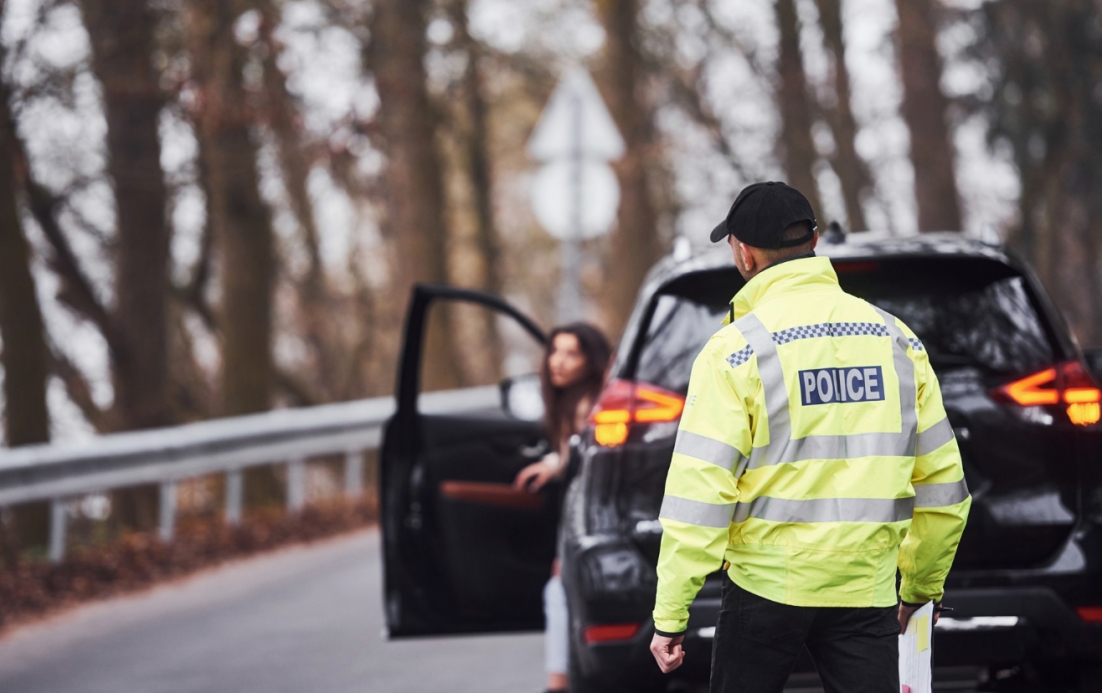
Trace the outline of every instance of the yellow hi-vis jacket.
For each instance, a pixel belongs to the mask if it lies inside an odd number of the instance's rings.
[[[842,291],[828,258],[811,257],[784,262],[760,272],[732,299],[731,323],[712,336],[694,363],[659,516],[663,530],[654,621],[657,631],[672,635],[686,630],[688,611],[706,576],[728,562],[730,580],[753,594],[787,605],[827,607],[882,607],[896,604],[896,570],[901,572],[900,598],[915,603],[939,600],[971,505],[956,441],[944,409],[939,386],[921,342],[907,326],[883,310]]]

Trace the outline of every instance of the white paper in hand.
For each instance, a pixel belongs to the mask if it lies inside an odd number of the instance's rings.
[[[928,603],[912,614],[906,632],[899,636],[899,675],[902,693],[932,693],[932,642],[933,620],[933,603]]]

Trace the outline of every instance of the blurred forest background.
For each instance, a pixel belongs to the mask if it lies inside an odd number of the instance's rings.
[[[562,69],[579,63],[591,71],[627,144],[626,155],[614,165],[622,191],[617,223],[609,236],[586,242],[582,279],[592,318],[618,337],[645,272],[682,235],[698,247],[743,184],[765,178],[783,179],[809,194],[823,221],[899,234],[948,229],[1012,244],[1030,258],[1085,344],[1102,346],[1102,2],[1093,0],[151,0],[0,0],[0,306],[5,444],[12,446],[391,393],[406,297],[413,282],[443,282],[501,293],[546,326],[554,320],[559,245],[534,222],[526,190],[535,167],[523,148]],[[434,387],[460,386],[502,364],[494,324],[451,326],[432,377]]]

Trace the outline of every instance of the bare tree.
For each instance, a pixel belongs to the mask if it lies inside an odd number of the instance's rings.
[[[895,0],[899,18],[898,41],[903,90],[902,114],[911,134],[911,157],[915,173],[915,191],[919,231],[962,230],[962,223],[958,191],[955,174],[953,149],[947,122],[948,101],[941,89],[942,61],[936,46],[937,29],[936,12],[940,7],[939,0]]]
[[[49,414],[47,406],[48,356],[43,319],[31,270],[31,251],[23,229],[18,202],[20,186],[15,169],[17,158],[12,139],[14,129],[10,107],[10,95],[6,84],[0,84],[0,337],[4,341],[0,359],[4,373],[4,421],[6,441],[9,446],[47,442],[49,438]],[[4,3],[0,0],[0,17]],[[4,56],[0,49],[0,63]]]
[[[168,399],[168,270],[170,231],[166,216],[166,190],[160,160],[158,121],[163,102],[158,72],[153,65],[155,18],[147,2],[109,2],[105,0],[81,0],[80,4],[91,42],[92,68],[101,85],[106,126],[107,171],[114,188],[117,221],[115,251],[115,303],[112,320],[117,342],[111,358],[115,396],[113,422],[122,429],[150,428],[170,423]],[[118,517],[126,525],[143,529],[155,523],[157,498],[155,489],[142,487],[114,493]]]
[[[6,85],[0,85],[0,337],[3,343],[0,361],[3,367],[4,427],[7,446],[15,446],[48,442],[50,437],[47,393],[49,361],[43,319],[31,270],[31,249],[24,233],[18,201],[20,186],[16,170],[16,148],[12,140],[13,128],[9,91]],[[43,545],[48,531],[48,503],[16,505],[12,523],[15,537],[21,546]],[[4,4],[0,1],[0,17]],[[4,56],[0,49],[0,64]]]
[[[464,143],[467,174],[472,191],[476,221],[475,228],[475,244],[482,259],[482,289],[500,296],[504,291],[502,272],[503,253],[494,214],[493,195],[494,191],[492,163],[490,155],[489,112],[485,94],[485,83],[483,71],[484,46],[470,34],[468,18],[469,0],[455,0],[448,6],[456,31],[455,45],[466,57],[466,65],[462,77],[462,85],[468,128]],[[493,314],[486,310],[484,330],[487,336],[487,347],[491,353],[486,361],[499,370],[504,355],[503,344]]]
[[[444,211],[445,200],[442,176],[442,162],[436,143],[437,121],[429,100],[424,63],[426,51],[426,0],[380,0],[374,4],[367,64],[374,76],[380,102],[378,123],[387,160],[384,183],[387,233],[397,258],[394,286],[398,296],[407,296],[413,284],[419,282],[443,283],[448,280],[448,235]],[[457,362],[450,313],[442,306],[434,306],[426,336],[424,371],[424,388],[443,389],[459,385],[463,379]]]
[[[798,17],[794,0],[776,0],[775,9],[780,35],[778,63],[779,83],[776,91],[782,124],[781,138],[779,144],[783,151],[782,161],[790,184],[806,196],[818,216],[824,216],[814,170],[818,156],[812,137],[811,131],[813,110],[809,94],[800,45]]]
[[[192,74],[199,96],[194,116],[199,143],[200,168],[207,199],[207,214],[217,253],[221,304],[215,316],[221,341],[221,391],[223,416],[268,410],[274,378],[272,355],[273,291],[275,271],[275,254],[270,212],[260,194],[257,166],[258,148],[254,130],[256,114],[244,85],[245,50],[235,41],[234,24],[244,6],[232,0],[189,0],[186,22]],[[245,501],[251,504],[273,504],[283,500],[283,487],[272,467],[250,469],[245,476]]]
[[[1097,75],[1102,73],[1102,40],[1095,28],[1098,6],[1090,0],[1026,0],[1011,2],[1000,0],[985,4],[980,12],[986,28],[980,45],[981,57],[999,66],[993,94],[986,105],[992,124],[991,138],[1011,145],[1021,180],[1020,217],[1008,240],[1028,257],[1063,309],[1083,344],[1102,346],[1102,242],[1102,112],[1097,96]]]
[[[114,321],[120,344],[113,366],[119,426],[129,429],[164,425],[169,422],[167,395],[168,365],[167,313],[170,231],[166,216],[166,190],[160,160],[158,121],[163,102],[158,73],[153,64],[155,18],[147,2],[109,2],[105,0],[80,0],[85,24],[91,39],[93,69],[102,86],[104,110],[107,124],[107,170],[114,186],[117,220]]]
[[[619,339],[636,300],[638,291],[648,270],[661,256],[663,249],[659,236],[657,215],[650,192],[648,169],[656,165],[658,154],[653,121],[653,110],[646,93],[646,75],[644,57],[642,53],[637,0],[597,0],[597,10],[606,33],[606,44],[600,82],[613,117],[624,138],[626,150],[620,161],[614,163],[621,191],[616,227],[612,234],[608,262],[608,275],[613,279],[607,282],[603,304],[604,326],[613,340]]]
[[[272,380],[272,290],[275,264],[270,212],[260,196],[257,166],[258,146],[252,129],[254,114],[242,80],[246,53],[235,41],[233,27],[242,7],[235,1],[193,0],[188,5],[188,31],[194,79],[200,95],[195,117],[206,184],[208,217],[219,252],[220,283],[222,299],[218,321],[222,338],[222,384],[223,414],[234,415],[266,410],[269,406]]]
[[[828,119],[833,133],[836,149],[833,165],[842,185],[843,200],[851,232],[865,230],[867,226],[861,201],[871,185],[871,177],[866,164],[857,153],[855,143],[858,129],[851,105],[850,75],[845,60],[845,46],[842,15],[842,0],[816,0],[826,45],[833,59],[833,85],[835,97],[834,107],[828,110]]]
[[[262,57],[265,118],[277,145],[281,172],[289,204],[299,228],[301,242],[307,257],[307,268],[304,276],[297,280],[303,338],[311,350],[314,369],[312,389],[304,386],[295,389],[311,389],[321,393],[321,400],[331,400],[342,385],[339,364],[329,310],[329,289],[322,259],[314,205],[308,189],[308,180],[312,166],[305,141],[299,103],[287,89],[286,76],[279,66],[278,59],[283,49],[274,35],[279,22],[278,8],[272,0],[259,0],[258,5],[260,10],[259,43]],[[280,372],[276,375],[278,383],[285,384],[288,374]],[[301,398],[316,401],[316,397]]]
[[[0,131],[0,336],[3,340],[2,360],[4,372],[4,422],[7,445],[15,446],[49,441],[49,418],[46,400],[46,388],[48,376],[48,362],[42,317],[30,268],[31,252],[20,222],[12,160],[6,139]],[[0,111],[7,111],[6,105],[0,105]],[[9,117],[7,113],[2,112],[0,119]]]

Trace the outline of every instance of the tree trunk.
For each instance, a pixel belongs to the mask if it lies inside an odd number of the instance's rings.
[[[865,163],[857,153],[855,144],[858,128],[852,111],[851,102],[850,76],[845,61],[845,46],[841,6],[841,0],[817,0],[821,23],[827,48],[833,57],[834,67],[834,89],[836,102],[830,114],[830,123],[836,148],[834,167],[841,182],[844,203],[850,231],[866,230],[867,226],[862,205],[862,200],[871,184],[871,176]]]
[[[1102,40],[1092,28],[1097,19],[1097,7],[1088,0],[1072,0],[1065,2],[1041,2],[1032,9],[1044,32],[1043,65],[1048,70],[1049,124],[1047,131],[1045,166],[1046,198],[1044,209],[1047,231],[1041,255],[1043,272],[1056,287],[1056,294],[1080,340],[1089,346],[1102,343],[1101,312],[1099,302],[1102,280],[1097,236],[1102,232],[1102,155],[1102,113],[1097,100],[1097,76],[1102,67]]]
[[[331,401],[342,386],[340,364],[334,349],[334,335],[330,325],[327,281],[320,251],[319,234],[308,186],[311,164],[304,149],[301,120],[294,97],[288,92],[285,75],[277,64],[282,48],[273,36],[279,20],[278,7],[269,0],[264,0],[258,4],[261,11],[260,40],[265,47],[263,58],[264,91],[267,119],[278,147],[282,175],[290,206],[297,222],[308,261],[306,275],[297,281],[303,338],[312,351],[316,389],[322,394],[322,401]]]
[[[7,85],[0,85],[0,338],[3,344],[0,361],[3,367],[4,425],[6,445],[15,446],[48,442],[50,434],[47,398],[48,356],[43,319],[30,266],[31,251],[23,230],[17,199],[19,187],[15,169],[15,149],[10,135],[13,131]],[[45,545],[48,534],[48,502],[14,506],[12,526],[16,540],[14,548]],[[4,5],[0,1],[0,17]],[[4,56],[0,49],[0,63]]]
[[[942,64],[936,45],[937,28],[934,14],[939,5],[937,0],[895,0],[899,17],[898,40],[903,88],[902,114],[911,134],[911,156],[915,173],[915,191],[919,231],[958,231],[962,229],[959,195],[955,177],[953,148],[947,123],[948,102],[940,87]]]
[[[801,54],[798,18],[794,0],[776,0],[775,8],[780,36],[778,64],[779,82],[777,93],[778,103],[782,124],[780,145],[783,151],[782,161],[788,178],[787,183],[805,195],[811,204],[821,226],[825,227],[825,213],[822,206],[814,171],[814,167],[818,157],[811,134],[812,110]]]
[[[117,221],[114,323],[121,347],[112,353],[116,423],[122,429],[149,428],[169,424],[167,307],[170,231],[166,216],[166,189],[161,164],[158,124],[162,101],[158,72],[153,66],[155,18],[146,2],[112,2],[108,0],[81,0],[84,22],[90,36],[93,70],[102,85],[106,132],[107,170],[114,187]],[[120,522],[129,527],[146,530],[156,524],[157,490],[143,487],[117,491],[113,497]]]
[[[661,256],[663,249],[659,236],[657,216],[649,188],[647,172],[658,156],[654,133],[652,109],[645,93],[645,66],[641,51],[637,0],[598,0],[597,9],[606,33],[606,44],[601,79],[603,95],[626,144],[624,157],[613,165],[618,177],[621,193],[616,226],[611,236],[608,271],[603,309],[603,325],[614,344],[619,339],[636,301],[639,289],[648,271]]]
[[[0,337],[3,341],[2,360],[4,375],[4,420],[6,445],[16,446],[49,441],[49,419],[46,397],[48,366],[43,320],[30,267],[31,256],[29,246],[23,232],[18,209],[12,164],[7,145],[0,133]]]
[[[15,171],[15,153],[9,134],[13,131],[7,85],[0,85],[0,338],[4,342],[0,358],[4,372],[4,419],[6,443],[10,446],[47,442],[49,438],[49,418],[46,395],[48,376],[48,360],[44,323],[31,270],[31,251],[22,226],[18,202],[18,181]]]
[[[467,172],[473,194],[476,217],[475,243],[483,262],[481,289],[499,296],[505,292],[501,266],[503,258],[500,239],[495,221],[493,203],[493,179],[489,148],[488,110],[482,68],[483,46],[469,34],[468,14],[469,4],[467,0],[457,0],[452,6],[454,23],[457,29],[457,44],[466,55],[467,61],[462,81],[469,126],[469,131],[465,139]],[[490,353],[486,361],[491,364],[499,376],[504,357],[504,350],[495,314],[490,311],[483,311],[486,321],[484,329]]]
[[[208,215],[220,253],[219,259],[222,300],[219,322],[222,339],[222,414],[231,416],[269,409],[272,374],[272,297],[274,278],[274,252],[270,213],[260,196],[257,166],[258,147],[251,130],[253,116],[243,84],[244,51],[236,44],[232,27],[239,14],[235,3],[216,0],[192,0],[188,19],[194,75],[202,93],[196,121],[208,184]]]
[[[201,93],[196,121],[206,185],[208,218],[218,248],[221,301],[218,322],[221,338],[221,376],[222,412],[226,417],[268,410],[273,379],[272,344],[272,306],[275,269],[274,245],[270,213],[260,194],[257,166],[258,145],[253,135],[254,117],[243,82],[244,50],[236,43],[233,28],[241,7],[235,2],[216,0],[192,0],[189,5],[188,24],[193,73]],[[284,502],[285,490],[274,468],[262,467],[248,470],[245,476],[245,502],[249,505],[272,505]]]
[[[425,0],[380,0],[375,3],[371,29],[372,38],[368,62],[373,71],[380,101],[379,122],[387,164],[383,179],[385,188],[386,230],[396,251],[398,276],[393,284],[398,296],[406,296],[415,282],[445,283],[448,279],[448,237],[444,211],[445,200],[442,176],[442,159],[437,150],[436,136],[437,124],[429,99],[424,65],[427,4]],[[457,348],[447,306],[437,305],[432,308],[427,331],[422,372],[424,390],[452,388],[462,384],[462,376],[455,356]]]
[[[117,213],[116,292],[115,321],[124,349],[114,362],[115,393],[120,425],[125,428],[143,428],[168,424],[167,387],[168,359],[167,336],[168,269],[170,233],[166,217],[166,190],[160,158],[158,123],[162,102],[158,71],[153,67],[155,18],[146,2],[111,2],[107,0],[80,0],[85,23],[91,39],[93,69],[102,86],[106,123],[107,169],[114,186]]]

